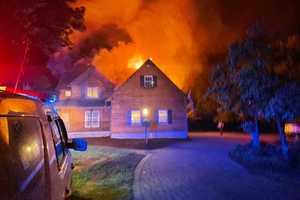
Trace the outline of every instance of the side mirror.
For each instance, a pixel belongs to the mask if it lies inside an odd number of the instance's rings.
[[[70,142],[68,146],[70,147],[68,148],[71,148],[76,151],[86,151],[87,149],[87,141],[83,139],[76,138],[71,140],[73,141],[71,143]]]

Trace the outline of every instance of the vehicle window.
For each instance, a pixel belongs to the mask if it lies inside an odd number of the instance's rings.
[[[0,117],[0,142],[1,146],[0,150],[1,156],[1,169],[0,167],[1,180],[6,178],[2,176],[8,176],[4,189],[1,186],[1,191],[3,190],[13,195],[17,193],[17,191],[24,192],[28,194],[35,190],[45,186],[41,180],[42,178],[44,182],[44,155],[43,148],[42,131],[40,123],[37,118],[27,117]]]
[[[51,122],[52,131],[52,135],[54,143],[56,154],[58,165],[60,167],[62,165],[65,154],[65,144],[64,144],[60,130],[56,122],[54,121]]]
[[[67,143],[68,141],[68,137],[67,130],[66,128],[63,120],[59,118],[59,119],[56,120],[56,122],[60,130],[62,137],[64,141],[64,143]]]

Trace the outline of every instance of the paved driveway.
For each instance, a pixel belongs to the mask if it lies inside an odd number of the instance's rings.
[[[194,200],[209,200],[214,199],[218,200],[223,199],[239,200],[282,199],[300,199],[300,185],[287,185],[279,182],[273,181],[265,177],[251,174],[241,166],[229,159],[228,153],[236,144],[248,141],[244,136],[226,136],[222,138],[212,133],[207,135],[192,135],[192,140],[182,143],[175,144],[162,149],[154,150],[150,151],[148,155],[138,166],[136,170],[134,189],[135,200],[166,200],[171,199]]]

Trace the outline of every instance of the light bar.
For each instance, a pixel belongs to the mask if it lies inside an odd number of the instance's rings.
[[[28,97],[34,99],[38,99],[42,101],[51,100],[53,99],[48,97],[50,96],[43,93],[27,90],[21,90],[17,89],[16,92],[14,88],[12,88],[5,86],[0,86],[0,91],[6,91],[6,92],[20,95]]]

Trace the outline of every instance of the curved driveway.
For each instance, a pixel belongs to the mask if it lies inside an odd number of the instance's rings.
[[[198,136],[194,135],[190,136],[193,140],[175,144],[165,148],[151,151],[141,162],[136,169],[134,189],[135,200],[178,200],[176,199],[184,200],[218,200],[222,199],[239,200],[259,200],[264,199],[268,200],[285,199],[300,199],[300,185],[288,185],[260,176],[251,174],[245,169],[236,163],[230,160],[228,153],[236,144],[247,141],[244,136],[226,136],[222,138],[212,134]]]

